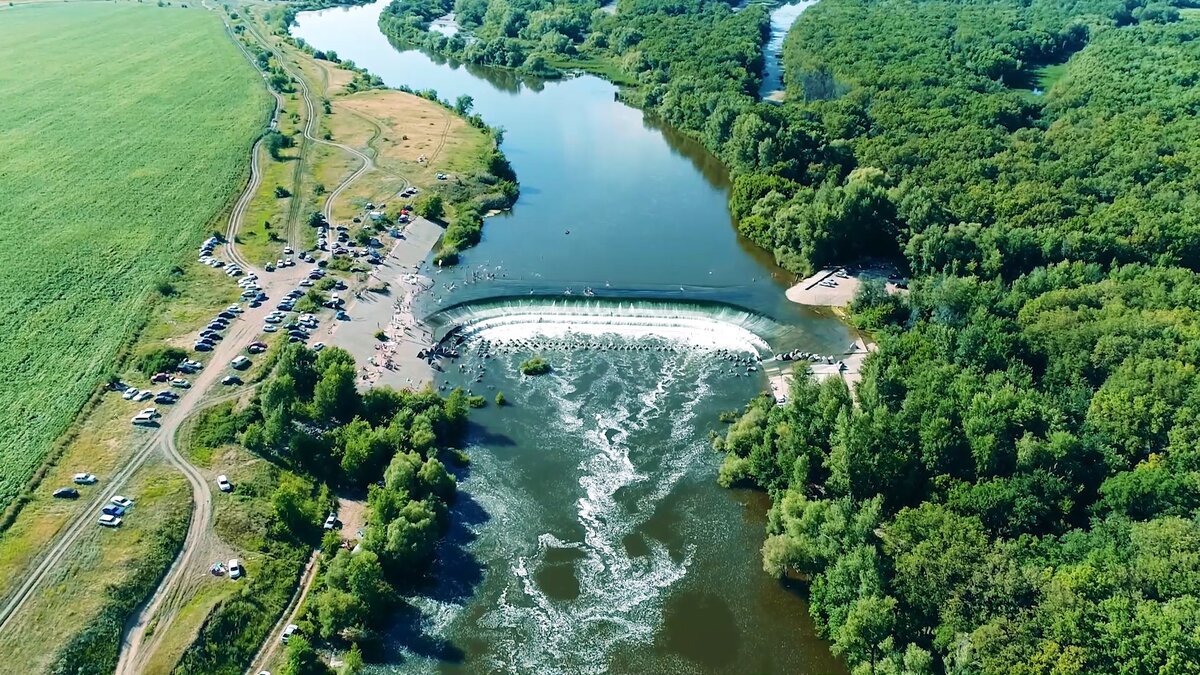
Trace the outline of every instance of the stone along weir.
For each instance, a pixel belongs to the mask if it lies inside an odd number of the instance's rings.
[[[522,197],[511,214],[487,220],[483,241],[454,269],[423,268],[433,283],[416,308],[461,354],[445,366],[439,386],[459,386],[488,398],[489,406],[473,412],[469,469],[462,473],[452,530],[439,553],[437,581],[413,594],[388,637],[390,662],[377,672],[620,673],[824,673],[843,670],[814,632],[802,599],[760,571],[766,497],[756,492],[722,490],[714,484],[720,457],[709,448],[709,432],[723,432],[718,413],[739,408],[766,386],[754,360],[788,347],[835,354],[853,340],[836,319],[790,305],[782,294],[791,277],[736,234],[727,212],[728,182],[721,164],[694,143],[614,100],[615,87],[592,76],[542,83],[496,71],[447,63],[391,46],[376,26],[383,3],[300,14],[292,34],[379,74],[389,84],[436,89],[444,100],[468,94],[487,122],[505,128],[504,148],[521,181]],[[518,365],[536,351],[554,370],[542,377],[522,377]],[[489,402],[501,391],[510,404],[500,409]]]

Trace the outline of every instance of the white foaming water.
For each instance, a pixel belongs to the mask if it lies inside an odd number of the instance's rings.
[[[663,543],[647,538],[647,554],[630,558],[623,539],[646,522],[654,509],[704,453],[704,442],[694,437],[695,407],[708,389],[703,375],[705,360],[692,352],[666,357],[659,366],[652,390],[631,391],[630,371],[638,372],[638,380],[649,383],[652,373],[630,368],[631,363],[614,363],[582,392],[576,392],[570,359],[560,362],[543,392],[558,415],[557,424],[581,440],[578,484],[584,494],[576,502],[577,519],[583,530],[582,541],[564,541],[546,532],[537,537],[537,549],[510,562],[513,583],[506,585],[493,609],[478,622],[498,642],[490,651],[490,670],[518,673],[598,673],[607,671],[609,658],[624,645],[650,643],[660,622],[666,591],[685,576],[693,558],[690,548],[674,558]],[[574,549],[580,556],[574,567],[579,587],[578,598],[566,601],[549,598],[534,579],[533,572],[553,549]],[[670,428],[669,442],[655,448],[653,477],[639,470],[630,456],[630,437],[655,427]],[[653,479],[654,490],[634,505],[620,503],[617,491]],[[583,424],[584,400],[593,396],[603,398],[617,391],[616,401],[606,401],[605,410],[584,414],[591,423]]]
[[[607,300],[552,300],[536,299],[483,303],[446,309],[429,319],[448,328],[457,327],[463,336],[484,338],[496,342],[522,341],[537,337],[560,338],[571,336],[615,336],[636,340],[655,337],[703,349],[769,353],[771,348],[767,340],[781,328],[768,318],[729,306],[642,301],[622,302]]]

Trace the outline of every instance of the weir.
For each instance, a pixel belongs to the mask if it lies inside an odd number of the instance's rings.
[[[468,302],[439,311],[427,318],[426,322],[433,328],[435,338],[441,341],[454,337],[479,338],[497,341],[584,336],[592,337],[611,336],[633,339],[657,338],[701,349],[746,351],[764,355],[771,353],[774,344],[787,336],[788,328],[761,314],[728,304],[713,302],[686,302],[643,299],[631,300],[595,297],[535,297],[500,298]]]

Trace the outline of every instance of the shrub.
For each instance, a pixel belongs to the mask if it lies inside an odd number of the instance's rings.
[[[160,372],[173,372],[181,360],[187,358],[188,354],[185,350],[174,347],[156,347],[140,355],[137,360],[135,366],[138,371],[148,377]]]
[[[520,366],[521,373],[528,376],[533,376],[542,375],[551,372],[552,369],[549,363],[540,356],[535,356],[523,362]]]
[[[276,198],[285,198],[291,195],[290,191],[282,186],[276,186],[274,189],[274,194]]]
[[[495,398],[495,402],[498,407],[502,407],[508,404],[505,395],[501,392],[497,392]]]
[[[375,332],[374,335],[375,338],[380,341],[383,342],[387,340],[387,336],[384,330],[380,329]]]

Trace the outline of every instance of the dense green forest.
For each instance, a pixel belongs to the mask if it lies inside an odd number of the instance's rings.
[[[740,229],[796,274],[872,255],[892,258],[912,273],[911,294],[897,298],[869,286],[852,307],[852,319],[880,340],[855,393],[839,381],[798,383],[787,405],[757,399],[717,444],[728,454],[719,476],[723,484],[757,486],[773,497],[763,561],[768,572],[805,579],[818,628],[857,673],[1180,673],[1200,671],[1200,329],[1200,211],[1197,194],[1200,27],[1187,10],[1144,0],[870,0],[823,0],[802,15],[784,45],[788,101],[780,106],[755,100],[767,13],[699,0],[619,0],[614,14],[571,0],[430,0],[391,6],[380,22],[391,36],[472,61],[545,73],[574,62],[625,83],[624,97],[699,140],[727,163],[735,179],[730,201]],[[465,30],[453,39],[424,32],[429,20],[454,10]]]

